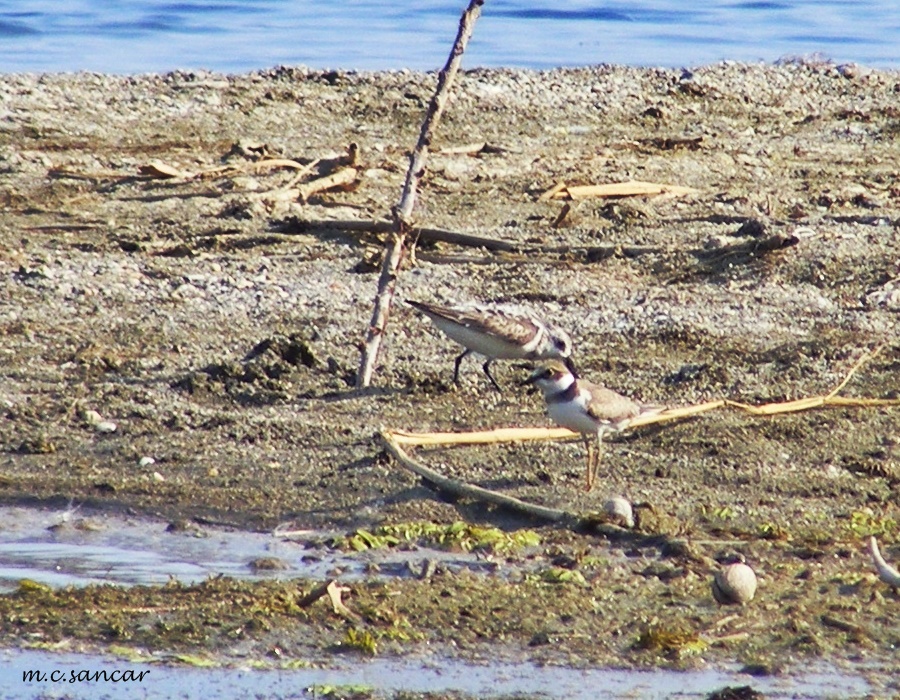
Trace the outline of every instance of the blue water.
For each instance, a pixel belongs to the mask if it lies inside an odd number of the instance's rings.
[[[426,0],[392,3],[369,0],[197,0],[185,2],[157,0],[0,0],[0,72],[67,71],[83,70],[124,74],[182,69],[237,73],[281,64],[364,70],[401,69],[432,70],[443,66],[466,0]],[[643,66],[690,67],[722,60],[773,61],[787,57],[818,57],[884,68],[900,68],[900,1],[891,0],[712,0],[698,4],[674,0],[640,0],[603,3],[556,0],[487,0],[463,66],[544,68],[609,63]]]

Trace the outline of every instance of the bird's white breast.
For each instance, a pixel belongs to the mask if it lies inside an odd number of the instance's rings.
[[[553,402],[548,404],[548,414],[557,423],[573,431],[589,434],[596,433],[600,427],[596,421],[585,412],[586,397],[580,393],[571,401]]]

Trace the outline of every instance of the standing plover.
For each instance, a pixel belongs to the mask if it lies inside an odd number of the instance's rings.
[[[466,349],[455,359],[454,382],[458,384],[460,364],[464,357],[474,352],[487,357],[483,370],[495,388],[502,390],[490,372],[490,365],[496,359],[514,359],[537,360],[557,358],[563,360],[569,371],[575,372],[571,357],[573,342],[567,333],[551,326],[539,318],[525,311],[507,308],[472,305],[464,306],[443,306],[409,300],[409,304],[430,318],[436,327]]]
[[[561,363],[552,360],[544,367],[535,370],[525,383],[537,385],[542,391],[547,404],[549,416],[561,426],[583,434],[587,450],[586,490],[591,491],[596,478],[602,447],[602,439],[605,434],[622,431],[638,416],[653,415],[662,412],[663,407],[640,404],[605,387],[577,378]]]

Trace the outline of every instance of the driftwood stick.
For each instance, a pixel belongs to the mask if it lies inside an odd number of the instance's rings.
[[[504,252],[517,252],[527,248],[517,243],[443,229],[424,227],[413,227],[408,231],[418,239],[456,244],[461,246],[483,248],[488,250]],[[361,231],[379,234],[394,232],[395,228],[394,223],[384,220],[319,220],[303,222],[303,230],[322,228],[357,232]]]
[[[540,254],[575,255],[597,260],[617,255],[625,257],[637,257],[644,254],[666,252],[668,248],[661,246],[631,245],[618,245],[583,246],[573,245],[551,246],[531,245],[444,229],[424,227],[414,227],[409,232],[419,240],[448,243],[466,247],[482,248],[490,251],[514,253],[528,255]],[[317,229],[338,230],[354,232],[368,232],[378,234],[389,233],[394,230],[393,224],[385,220],[316,220],[302,222],[300,229],[304,232]]]
[[[446,477],[416,460],[406,453],[396,439],[396,435],[391,431],[382,431],[381,436],[388,450],[400,465],[418,475],[438,490],[457,497],[473,499],[477,501],[494,505],[514,513],[577,531],[588,531],[595,534],[601,534],[612,540],[629,541],[638,546],[658,546],[675,539],[665,534],[646,534],[627,529],[611,523],[605,522],[595,514],[584,515],[534,504],[470,484]]]
[[[492,444],[521,441],[568,440],[582,438],[581,434],[559,427],[526,427],[522,428],[497,428],[489,430],[462,432],[415,432],[399,430],[384,430],[382,436],[399,445],[422,446]],[[692,406],[668,409],[658,414],[636,418],[630,425],[628,429],[690,417],[725,406],[725,401],[718,400]]]
[[[388,431],[382,431],[381,436],[390,453],[402,466],[418,475],[443,492],[461,497],[466,497],[493,504],[538,520],[571,526],[580,521],[579,517],[569,512],[528,503],[516,498],[446,477],[410,457],[400,446],[392,433]]]
[[[395,223],[399,220],[410,228],[412,212],[414,208],[419,180],[424,174],[427,157],[434,130],[439,122],[446,104],[465,49],[474,29],[474,25],[480,14],[484,0],[471,0],[460,20],[458,32],[446,64],[439,74],[437,86],[421,128],[419,139],[413,152],[410,157],[410,164],[399,204],[393,213]]]
[[[879,576],[881,580],[894,588],[900,588],[900,572],[895,568],[886,562],[880,552],[875,536],[870,536],[868,541],[869,551]]]
[[[638,181],[630,181],[603,185],[567,186],[550,195],[554,198],[568,197],[575,200],[593,197],[616,197],[641,195],[648,196],[668,194],[677,196],[699,192],[695,188],[673,185],[668,185]]]
[[[368,328],[357,377],[357,387],[362,388],[370,385],[382,339],[386,329],[397,281],[397,277],[404,254],[406,240],[412,227],[412,214],[415,204],[419,180],[424,175],[429,145],[447,101],[466,46],[474,28],[474,24],[480,14],[484,0],[471,0],[460,20],[458,33],[447,62],[439,75],[436,89],[422,125],[418,142],[410,157],[410,163],[400,200],[393,212],[393,229],[385,247],[385,253],[374,304],[372,318]]]

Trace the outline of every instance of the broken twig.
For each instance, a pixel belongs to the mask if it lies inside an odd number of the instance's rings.
[[[863,364],[874,357],[882,349],[880,345],[873,351],[864,353],[851,368],[840,383],[828,394],[787,401],[754,406],[726,399],[725,403],[730,406],[736,407],[755,415],[775,415],[808,410],[819,407],[835,406],[852,407],[884,407],[900,405],[900,399],[854,398],[837,396]]]
[[[482,248],[493,252],[512,253],[528,256],[528,260],[514,260],[514,262],[529,262],[535,260],[534,256],[540,254],[581,257],[588,262],[595,262],[614,256],[633,258],[646,254],[666,252],[667,248],[662,246],[642,245],[623,245],[607,244],[596,246],[558,245],[537,245],[521,243],[443,229],[424,227],[414,227],[409,232],[418,240],[447,243],[464,247]],[[390,233],[393,229],[391,222],[380,220],[313,220],[297,222],[302,232],[318,229],[336,230],[379,234]],[[501,259],[495,262],[505,262]]]
[[[332,579],[315,587],[313,590],[298,602],[298,606],[302,608],[307,608],[321,598],[327,596],[331,603],[335,613],[346,619],[355,621],[359,619],[359,615],[347,608],[342,599],[342,595],[351,589],[339,585],[337,581]]]
[[[396,434],[390,431],[382,431],[381,436],[391,455],[406,468],[417,474],[443,492],[461,497],[469,497],[481,501],[494,504],[533,518],[549,522],[570,524],[580,520],[577,516],[569,512],[528,503],[516,498],[446,477],[413,459],[401,448],[396,439]]]
[[[539,201],[544,201],[548,199],[570,199],[575,200],[596,197],[605,198],[609,197],[648,196],[662,195],[681,196],[698,192],[695,188],[638,181],[625,182],[596,185],[568,185],[563,182],[559,182],[539,197]]]
[[[298,189],[299,197],[305,202],[315,193],[337,188],[345,188],[350,186],[356,181],[358,170],[352,167],[345,167],[327,175],[299,185]]]
[[[194,173],[185,171],[158,160],[154,160],[139,167],[139,171],[140,175],[153,178],[164,179],[190,179],[196,176]]]
[[[666,422],[694,416],[726,406],[736,407],[753,415],[763,416],[794,412],[827,406],[860,407],[883,407],[900,405],[900,399],[852,398],[836,396],[837,392],[843,389],[855,373],[870,359],[880,351],[881,345],[873,351],[864,353],[854,364],[839,384],[828,394],[784,402],[764,404],[759,406],[745,404],[727,399],[719,399],[691,406],[669,408],[659,413],[637,417],[629,424],[628,429]],[[573,439],[582,436],[565,428],[527,427],[523,428],[497,428],[489,430],[464,432],[414,432],[398,430],[383,431],[383,436],[396,445],[427,446],[470,444],[489,444],[520,441]]]
[[[470,0],[469,5],[461,17],[457,36],[446,64],[439,75],[437,85],[421,128],[419,139],[410,157],[410,162],[400,201],[393,211],[393,230],[387,242],[371,320],[367,332],[357,377],[357,387],[362,388],[370,385],[378,354],[386,329],[400,265],[404,256],[406,240],[412,228],[412,213],[415,205],[418,182],[424,174],[428,148],[449,96],[462,56],[480,13],[484,0]]]

